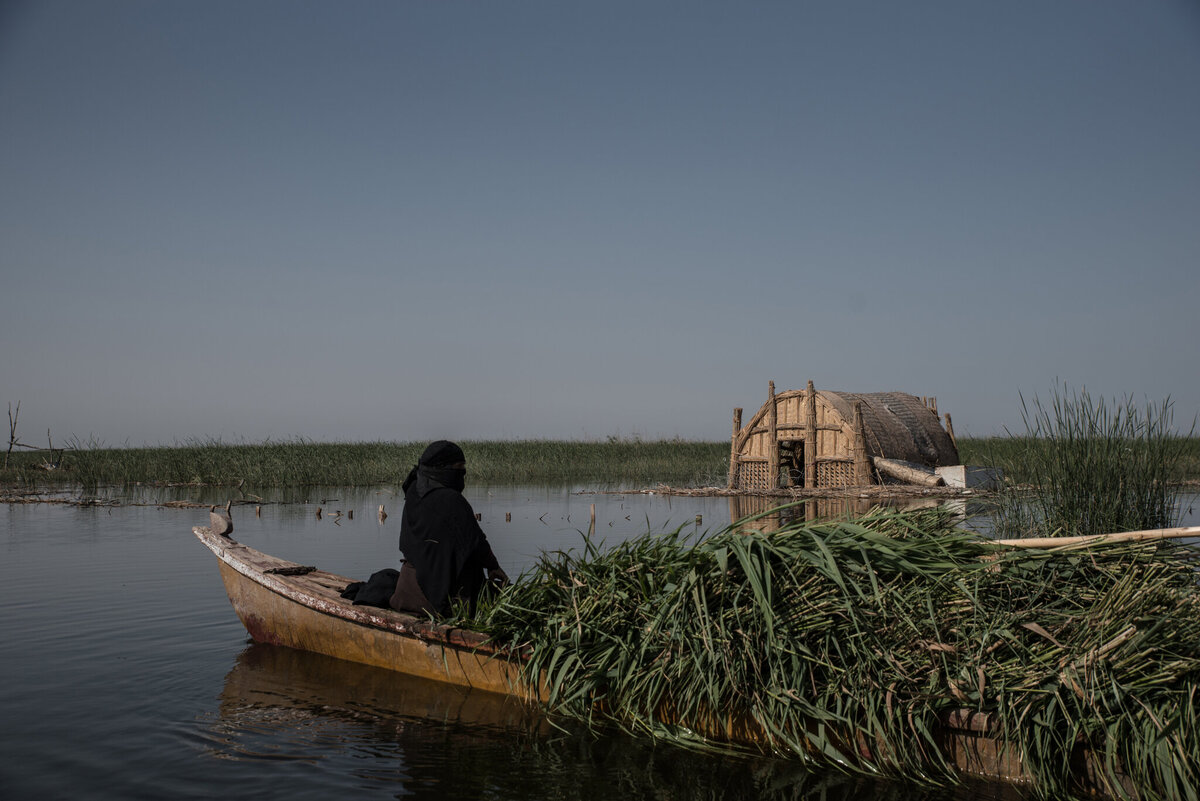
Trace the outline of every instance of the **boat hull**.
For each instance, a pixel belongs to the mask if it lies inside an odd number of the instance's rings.
[[[296,570],[299,566],[267,555],[198,527],[194,533],[218,558],[221,577],[234,610],[254,641],[291,647],[473,689],[509,695],[531,696],[520,674],[519,664],[489,646],[483,635],[434,624],[420,617],[372,607],[355,606],[340,596],[340,592],[352,579],[316,570],[298,575],[265,572],[271,570]]]

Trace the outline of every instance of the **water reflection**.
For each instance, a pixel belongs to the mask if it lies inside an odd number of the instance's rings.
[[[841,497],[811,498],[782,505],[787,500],[776,497],[751,496],[730,496],[728,500],[730,524],[753,517],[748,526],[768,533],[793,523],[818,522],[860,516],[879,506],[906,511],[944,506],[954,512],[960,521],[964,522],[986,512],[983,504],[959,498],[929,497],[912,497],[890,498],[850,496]]]
[[[383,670],[292,649],[256,644],[239,653],[219,698],[219,716],[212,724],[211,749],[219,756],[232,760],[315,764],[344,759],[370,767],[358,770],[358,783],[368,789],[389,788],[396,796],[446,799],[507,798],[606,799],[614,798],[763,799],[770,801],[821,799],[828,801],[943,801],[947,799],[1019,799],[1011,789],[980,784],[950,790],[934,790],[813,771],[794,761],[697,753],[612,732],[589,732],[568,721],[553,726],[536,711],[518,701],[487,693],[465,691]]]
[[[220,698],[220,719],[233,731],[270,720],[271,725],[293,725],[317,717],[368,720],[407,718],[513,733],[533,734],[546,732],[549,724],[536,708],[517,699],[486,692],[470,690],[318,654],[254,642],[241,652],[227,677]]]

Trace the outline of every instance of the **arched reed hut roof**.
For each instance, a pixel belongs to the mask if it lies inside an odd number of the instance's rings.
[[[912,462],[932,467],[955,465],[960,462],[956,447],[935,413],[919,397],[899,392],[855,393],[821,390],[816,394],[848,421],[853,418],[855,401],[860,402],[869,455]]]

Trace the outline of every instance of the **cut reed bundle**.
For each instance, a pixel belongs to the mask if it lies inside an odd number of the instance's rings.
[[[534,572],[507,590],[474,621],[503,642],[530,650],[529,675],[545,677],[553,710],[586,720],[612,719],[631,729],[701,746],[694,732],[661,724],[660,710],[671,707],[683,721],[713,712],[752,719],[768,735],[763,747],[857,772],[904,776],[939,784],[957,781],[938,744],[940,722],[962,709],[989,713],[1001,737],[1017,750],[1044,797],[1063,797],[1073,792],[1071,758],[1084,743],[1103,755],[1100,780],[1116,795],[1128,776],[1143,798],[1198,798],[1200,755],[1200,600],[1192,546],[1128,542],[1065,553],[994,546],[979,536],[954,529],[946,512],[930,510],[905,513],[878,511],[851,522],[792,524],[768,535],[732,527],[695,543],[679,532],[646,535],[604,551],[587,541],[581,553],[546,554]]]

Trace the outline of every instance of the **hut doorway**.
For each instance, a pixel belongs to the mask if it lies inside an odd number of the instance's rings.
[[[804,440],[789,440],[780,442],[780,486],[790,488],[804,486]]]

